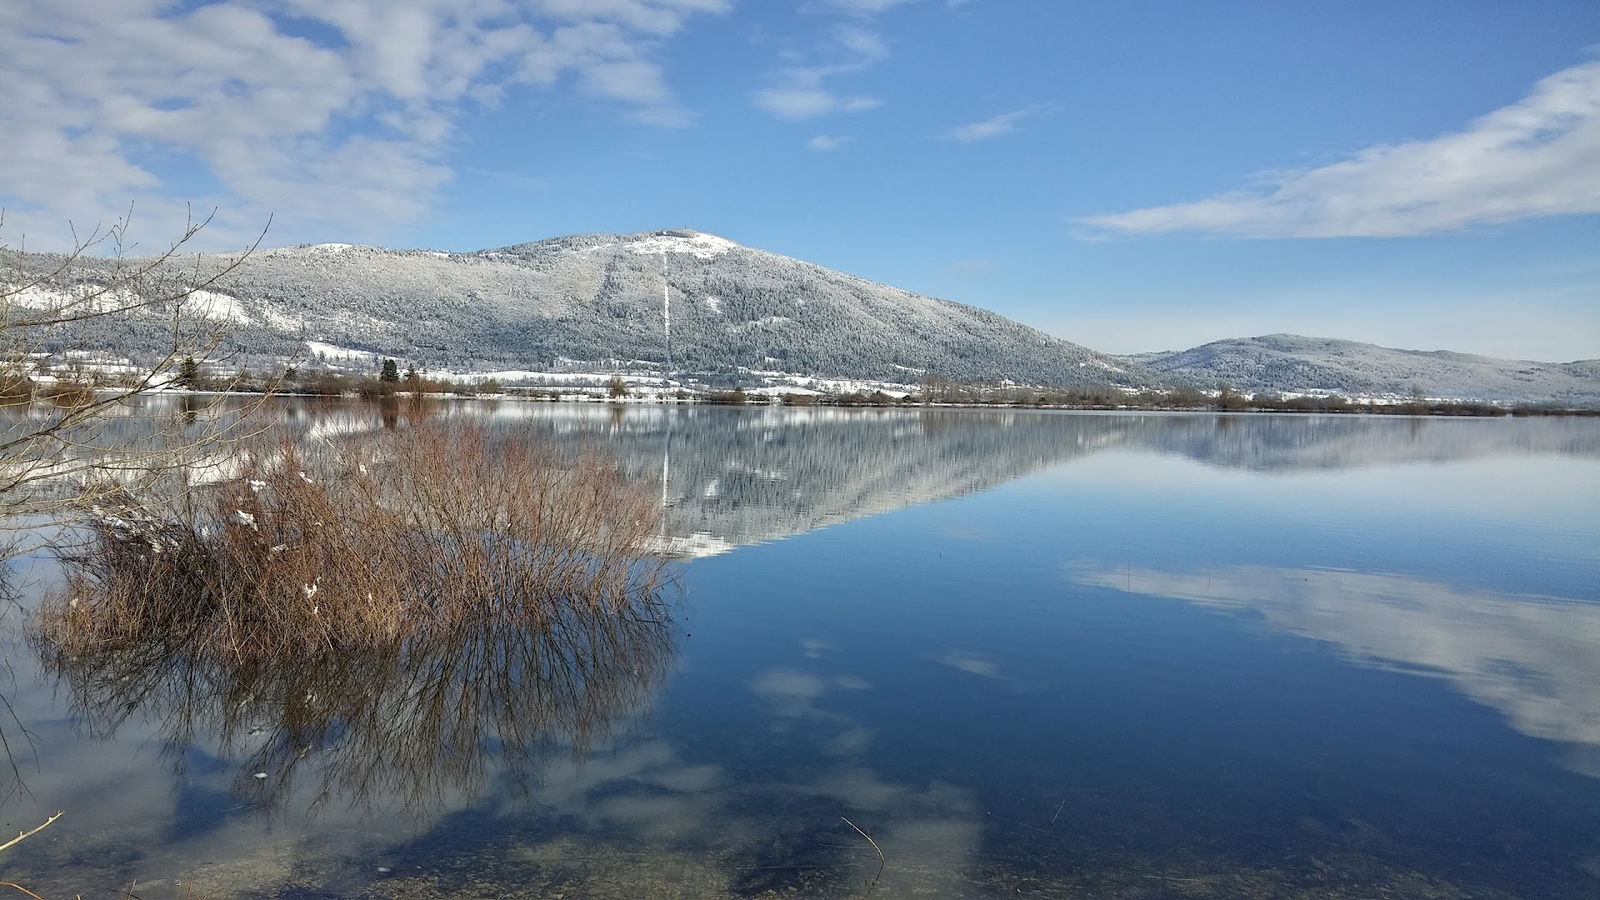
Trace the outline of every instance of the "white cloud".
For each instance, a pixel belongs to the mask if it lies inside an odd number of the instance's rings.
[[[883,101],[871,96],[842,94],[827,85],[830,80],[860,73],[889,58],[890,51],[882,36],[870,26],[873,16],[906,0],[833,0],[825,8],[850,14],[850,19],[832,28],[825,46],[806,54],[788,52],[789,59],[798,60],[808,57],[827,59],[813,64],[796,63],[776,71],[773,86],[754,91],[753,101],[757,107],[779,118],[798,121],[829,114],[861,112],[878,108]]]
[[[980,278],[991,274],[997,266],[993,260],[985,258],[968,258],[951,262],[943,268],[946,273],[956,278],[969,279]]]
[[[946,135],[951,139],[967,143],[995,138],[1015,131],[1019,122],[1041,111],[1040,107],[1034,106],[1006,112],[981,121],[962,125],[951,129]]]
[[[581,77],[586,90],[597,96],[619,100],[631,105],[630,116],[639,121],[649,124],[672,126],[688,124],[692,116],[676,104],[659,66],[654,63],[636,59],[595,64],[582,69]]]
[[[64,235],[67,221],[109,221],[135,200],[150,233],[169,228],[188,200],[224,208],[225,218],[207,231],[212,243],[231,243],[276,213],[275,238],[378,229],[425,216],[438,189],[452,177],[443,157],[460,116],[478,106],[502,104],[516,85],[555,87],[568,80],[586,95],[618,105],[631,119],[674,126],[688,121],[651,52],[695,15],[725,12],[731,0],[379,0],[228,0],[187,9],[162,0],[14,0],[0,11],[0,205],[7,207],[7,234]],[[159,176],[186,168],[196,175],[181,199]]]
[[[795,120],[810,118],[833,111],[837,107],[838,98],[830,92],[819,87],[793,86],[789,87],[764,89],[756,92],[755,101],[757,106],[778,117]]]
[[[807,148],[814,151],[830,151],[840,149],[851,141],[851,137],[819,135],[808,140],[806,144]]]
[[[1462,131],[1431,139],[1368,148],[1341,162],[1307,170],[1271,175],[1267,189],[1223,194],[1195,202],[1147,208],[1081,220],[1092,227],[1128,233],[1195,231],[1254,237],[1408,236],[1542,217],[1600,212],[1600,63],[1587,63],[1557,73],[1540,81],[1526,98],[1481,117]]]
[[[797,121],[837,112],[859,112],[876,108],[882,103],[876,98],[861,96],[841,96],[819,86],[792,85],[788,87],[768,88],[756,92],[755,102],[758,107],[780,118]]]
[[[919,2],[919,0],[827,0],[827,5],[845,12],[869,15],[875,15],[894,7],[913,2]]]
[[[885,59],[890,55],[887,45],[877,32],[859,25],[842,25],[834,31],[835,39],[848,50],[856,54],[864,61],[877,61]]]

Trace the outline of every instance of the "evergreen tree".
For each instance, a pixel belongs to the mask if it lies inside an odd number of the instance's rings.
[[[198,385],[199,377],[199,365],[192,356],[187,356],[180,364],[179,373],[175,381],[177,386],[192,389]]]
[[[380,377],[380,382],[391,383],[395,383],[399,381],[400,377],[396,361],[391,358],[386,358],[383,362]]]

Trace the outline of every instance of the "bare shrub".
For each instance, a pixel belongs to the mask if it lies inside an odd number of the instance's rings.
[[[0,374],[0,407],[25,406],[33,401],[37,386],[32,379],[24,376]]]
[[[152,255],[132,255],[139,247],[130,237],[132,210],[127,215],[80,238],[75,232],[70,250],[63,254],[26,252],[7,243],[0,209],[0,408],[8,413],[0,417],[0,526],[14,526],[5,517],[70,514],[73,508],[103,500],[85,486],[115,487],[141,470],[153,478],[182,466],[185,457],[199,447],[217,447],[241,436],[232,430],[241,420],[235,416],[211,416],[209,428],[163,427],[167,423],[141,415],[142,401],[154,391],[183,384],[184,367],[216,359],[230,330],[213,307],[216,293],[245,263],[262,237],[238,255],[187,255],[186,247],[208,226],[210,218],[189,221],[176,239]],[[138,361],[113,359],[105,352],[83,353],[84,329],[114,324],[153,343]],[[39,373],[48,359],[64,354],[71,359],[70,379],[35,386],[29,376]],[[139,441],[128,440],[128,419],[147,418]],[[120,477],[95,480],[108,464]],[[48,402],[27,410],[28,397]],[[72,491],[58,489],[64,482],[74,482]]]
[[[238,476],[202,493],[180,492],[169,503],[101,505],[83,545],[63,552],[66,584],[42,604],[35,623],[41,638],[71,654],[106,646],[176,638],[212,657],[237,661],[270,659],[280,654],[392,647],[397,641],[496,619],[538,624],[564,603],[616,611],[666,585],[666,559],[647,551],[661,514],[652,492],[625,481],[615,460],[595,452],[564,452],[521,432],[494,432],[476,423],[430,422],[338,444],[263,443],[248,455]]]
[[[38,397],[59,407],[74,408],[85,406],[95,401],[96,395],[93,386],[80,382],[56,382],[37,391]]]

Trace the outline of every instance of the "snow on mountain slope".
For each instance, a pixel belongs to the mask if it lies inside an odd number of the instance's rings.
[[[976,307],[926,297],[695,231],[671,230],[628,235],[594,234],[565,237],[476,252],[400,251],[334,243],[257,253],[214,291],[226,294],[238,328],[232,339],[246,355],[286,355],[310,341],[397,358],[420,369],[549,369],[560,361],[663,360],[662,260],[665,256],[672,299],[674,359],[678,371],[715,374],[755,368],[840,378],[903,380],[909,370],[969,381],[1010,380],[1044,384],[1145,384],[1153,380],[1143,370]],[[155,339],[118,326],[84,329],[76,338],[130,353]]]
[[[1209,388],[1223,381],[1248,391],[1323,392],[1600,406],[1600,359],[1560,364],[1506,360],[1442,351],[1426,352],[1283,334],[1220,341],[1187,350],[1114,357],[1062,340],[978,307],[930,298],[690,229],[641,233],[575,235],[468,253],[390,249],[335,243],[261,251],[191,304],[191,312],[227,326],[231,353],[248,366],[311,352],[310,363],[356,366],[387,356],[424,371],[600,371],[612,368],[653,369],[664,362],[666,346],[662,317],[662,261],[670,284],[675,371],[728,380],[755,372],[789,373],[836,382],[916,382],[926,375],[973,382],[1143,385],[1190,383]],[[167,307],[158,306],[145,315],[98,320],[52,333],[47,349],[104,351],[137,359],[169,349]],[[105,261],[87,259],[75,270],[79,284],[52,284],[12,298],[13,304],[45,304],[104,278]],[[0,253],[9,268],[46,270],[60,257]],[[219,269],[230,258],[216,255],[200,261]]]
[[[1175,380],[1185,380],[1211,387],[1222,381],[1246,391],[1328,392],[1371,396],[1385,395],[1515,402],[1536,402],[1592,406],[1600,403],[1600,360],[1557,363],[1510,360],[1446,351],[1402,350],[1343,340],[1276,334],[1218,341],[1182,351],[1139,354],[1123,358]]]

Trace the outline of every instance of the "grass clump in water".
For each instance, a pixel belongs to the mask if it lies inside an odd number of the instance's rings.
[[[88,539],[64,553],[66,584],[43,602],[35,625],[39,637],[69,655],[156,637],[181,641],[189,652],[236,660],[271,659],[282,654],[377,648],[480,621],[541,622],[560,605],[578,604],[598,610],[624,610],[640,596],[657,594],[668,581],[665,558],[649,551],[661,512],[653,494],[626,480],[614,460],[592,452],[565,452],[521,432],[494,432],[482,425],[445,422],[305,446],[281,438],[244,453],[238,476],[204,490],[179,492],[161,502],[125,500],[88,523]]]

